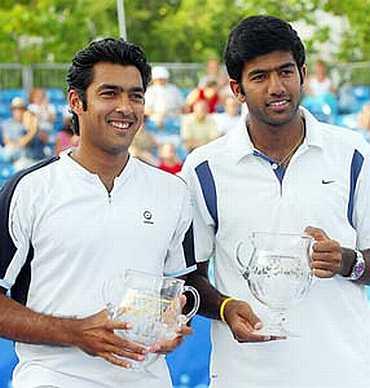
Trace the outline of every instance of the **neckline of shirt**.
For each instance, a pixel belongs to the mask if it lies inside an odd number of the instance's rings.
[[[87,181],[94,182],[99,182],[100,185],[102,182],[97,174],[92,172],[88,170],[75,160],[70,155],[73,150],[74,149],[70,148],[69,149],[62,151],[59,156],[68,166],[69,171],[73,174],[77,175]],[[126,165],[122,171],[119,176],[114,179],[114,185],[112,191],[123,184],[129,179],[132,174],[134,168],[135,162],[133,157],[130,154]]]
[[[230,136],[228,141],[231,151],[231,155],[236,164],[243,158],[248,155],[253,155],[256,150],[251,140],[248,132],[246,128],[246,122],[247,116],[242,120],[240,121],[240,125],[234,131],[230,131]],[[302,145],[311,146],[315,146],[323,149],[323,142],[322,135],[320,132],[320,128],[317,127],[320,123],[311,113],[304,108],[300,106],[300,111],[305,119],[306,125],[306,131],[305,138]]]

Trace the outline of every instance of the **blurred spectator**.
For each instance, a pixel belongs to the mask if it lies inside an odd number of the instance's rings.
[[[369,131],[370,131],[370,104],[365,104],[367,105],[364,105],[358,117],[358,127],[359,129],[363,129]]]
[[[182,162],[179,159],[176,153],[176,149],[173,143],[165,143],[160,146],[159,151],[159,168],[170,173],[175,174],[181,171],[182,166]]]
[[[208,113],[212,113],[216,112],[217,107],[220,102],[217,80],[211,78],[207,80],[204,86],[199,85],[197,88],[190,92],[186,100],[187,111],[192,112],[194,109],[194,104],[201,100],[206,102]]]
[[[158,144],[153,136],[143,128],[139,129],[134,138],[129,150],[130,155],[135,157],[152,165],[157,165],[157,159],[153,156],[157,153]]]
[[[199,84],[199,85],[203,86],[210,80],[216,80],[218,87],[220,91],[225,85],[226,87],[228,78],[220,63],[218,58],[214,57],[212,57],[208,59],[206,69],[206,74],[200,79]]]
[[[44,131],[49,134],[53,130],[56,117],[56,111],[54,105],[50,104],[48,100],[47,96],[44,90],[40,88],[35,88],[30,91],[28,110],[33,113],[34,113],[37,118],[39,131]]]
[[[215,113],[213,116],[217,124],[218,130],[221,135],[225,134],[231,129],[239,125],[241,118],[240,112],[241,108],[240,104],[236,98],[232,96],[230,96],[225,99],[224,107],[226,112],[220,113]]]
[[[317,97],[328,94],[332,94],[336,93],[331,80],[327,74],[327,68],[325,62],[321,60],[317,60],[314,70],[314,75],[308,79],[306,84],[305,89],[306,94],[310,95],[313,97]]]
[[[21,97],[15,97],[11,103],[12,117],[2,122],[2,130],[4,146],[4,153],[9,160],[13,161],[16,168],[19,169],[26,167],[34,162],[32,155],[32,148],[37,135],[37,119],[35,115],[26,109],[26,103]]]
[[[182,116],[181,131],[181,135],[185,148],[189,152],[198,147],[205,144],[219,136],[216,123],[212,116],[208,114],[208,106],[206,101],[201,99],[194,103],[194,109],[193,113]]]
[[[359,130],[363,135],[365,137],[366,141],[370,142],[370,103],[365,105],[364,105],[358,117],[358,122],[357,126]]]
[[[168,82],[169,78],[169,72],[165,67],[157,66],[152,68],[152,85],[148,87],[145,96],[146,103],[145,104],[145,113],[155,122],[158,127],[162,127],[166,117],[176,115],[182,112],[182,110],[184,103],[184,99],[182,93],[175,85]]]
[[[73,147],[77,146],[79,141],[79,136],[73,132],[71,118],[72,117],[68,116],[64,119],[64,125],[60,132],[58,134],[56,138],[55,148],[55,152],[57,155],[64,150]]]

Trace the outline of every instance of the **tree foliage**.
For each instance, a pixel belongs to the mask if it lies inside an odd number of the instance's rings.
[[[305,42],[309,50],[314,48],[313,42],[327,40],[329,36],[327,27],[320,26],[320,20],[315,20],[315,10],[321,9],[336,15],[344,16],[348,19],[349,27],[338,55],[341,60],[370,60],[370,25],[368,19],[370,12],[370,0],[286,0],[282,2],[273,0],[125,0],[125,7],[128,38],[144,47],[151,61],[172,62],[200,62],[211,56],[221,56],[230,29],[243,17],[254,14],[269,14],[281,17],[291,22],[301,20],[314,27],[314,34]],[[34,63],[43,62],[69,62],[74,52],[91,40],[103,36],[118,36],[118,27],[116,9],[116,0],[1,0],[0,11],[0,62]]]

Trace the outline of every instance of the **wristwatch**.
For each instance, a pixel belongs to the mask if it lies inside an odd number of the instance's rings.
[[[348,278],[350,280],[356,280],[360,279],[363,275],[366,269],[366,264],[363,255],[361,251],[355,249],[354,251],[356,256],[351,272]]]

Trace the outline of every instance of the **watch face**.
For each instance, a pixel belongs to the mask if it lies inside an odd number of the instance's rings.
[[[355,275],[357,279],[362,276],[363,272],[364,274],[365,267],[365,263],[361,262],[357,264],[354,269],[354,275]]]

